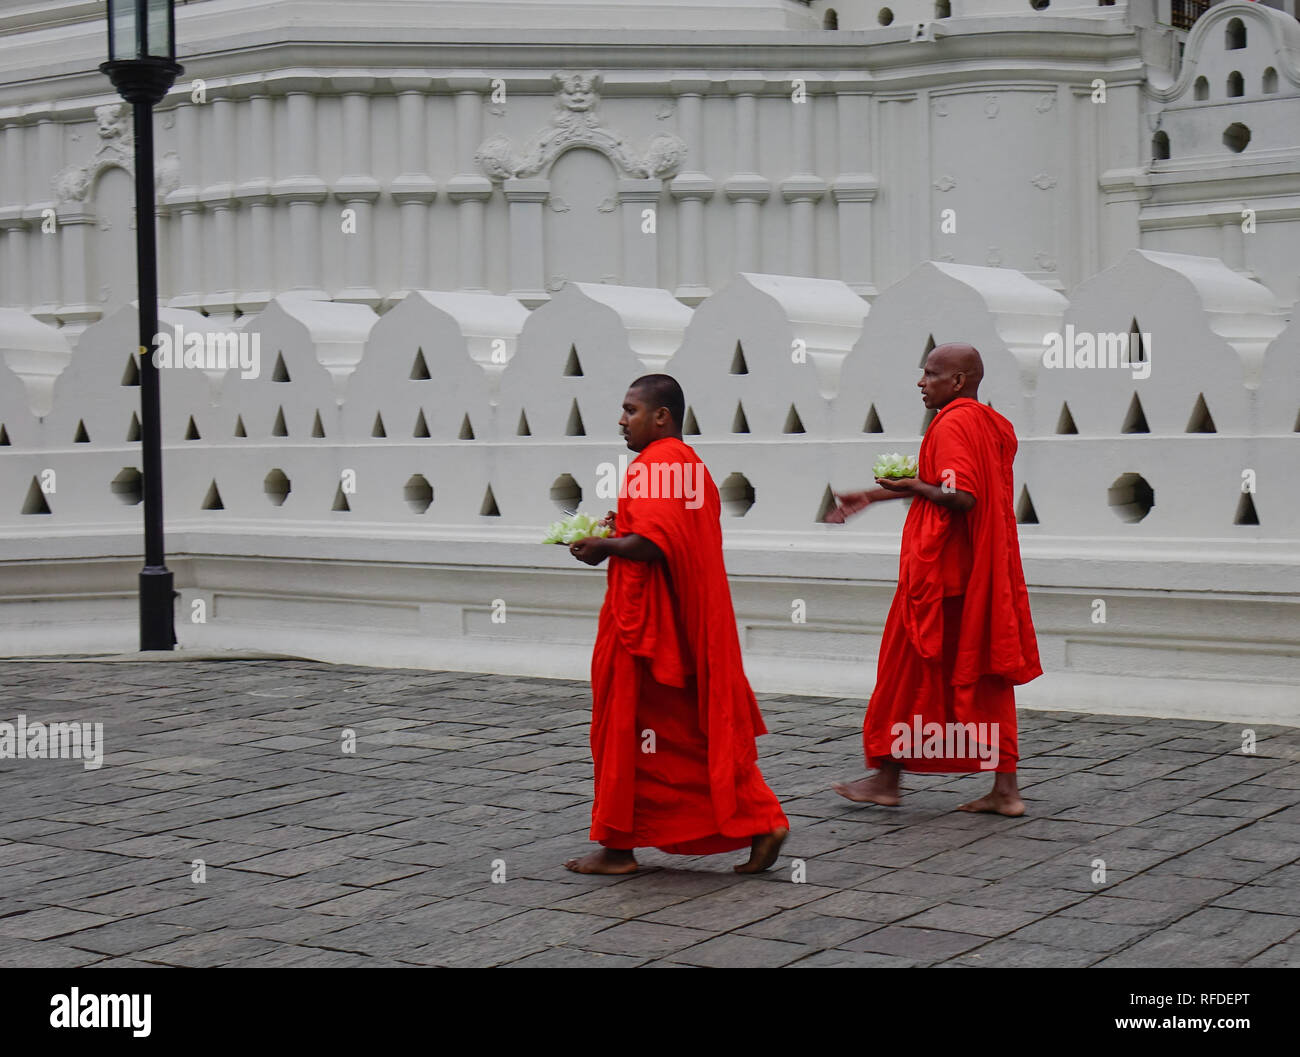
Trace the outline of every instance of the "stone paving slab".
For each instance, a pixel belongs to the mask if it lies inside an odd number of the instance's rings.
[[[513,967],[1300,966],[1300,729],[1256,727],[1257,753],[1242,754],[1242,731],[1230,724],[1021,711],[1022,787],[1029,812],[1021,820],[967,815],[952,810],[987,787],[986,776],[909,776],[899,809],[851,805],[829,791],[830,781],[860,775],[863,700],[764,694],[761,703],[773,735],[759,741],[764,772],[792,819],[793,833],[776,868],[762,877],[738,878],[729,867],[741,854],[686,859],[644,850],[642,873],[618,878],[579,877],[562,869],[562,860],[587,848],[591,788],[588,685],[575,681],[338,666],[290,659],[0,662],[0,723],[102,722],[105,754],[97,770],[76,759],[0,758],[0,966],[509,966]]]

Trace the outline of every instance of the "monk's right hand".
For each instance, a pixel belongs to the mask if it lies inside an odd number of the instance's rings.
[[[872,501],[870,494],[866,491],[845,493],[832,493],[838,505],[826,514],[825,523],[840,524],[845,522],[847,518],[869,506]]]
[[[591,565],[597,565],[607,557],[606,539],[601,537],[587,537],[571,543],[569,548],[572,555],[582,562]]]
[[[606,516],[598,524],[608,528],[611,534],[617,531],[615,523],[616,517],[616,512],[611,510],[607,512]]]

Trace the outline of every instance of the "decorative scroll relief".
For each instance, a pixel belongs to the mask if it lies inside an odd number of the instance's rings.
[[[555,107],[550,124],[531,139],[522,154],[516,154],[509,138],[503,135],[493,135],[481,143],[474,160],[488,177],[499,182],[512,177],[532,177],[548,168],[562,152],[575,147],[592,148],[604,154],[626,176],[637,178],[667,178],[676,173],[687,153],[686,143],[672,133],[657,133],[643,155],[633,152],[618,133],[602,124],[597,113],[601,75],[593,71],[584,73],[554,74],[552,80],[556,87]]]
[[[99,105],[94,112],[101,143],[89,161],[81,165],[68,165],[55,174],[51,182],[57,204],[85,202],[93,183],[106,168],[118,167],[134,178],[134,143],[129,111],[123,102]],[[158,162],[155,175],[155,191],[160,197],[179,187],[180,169],[178,155],[170,150]]]

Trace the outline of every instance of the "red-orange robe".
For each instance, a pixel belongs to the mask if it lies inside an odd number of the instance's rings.
[[[967,512],[953,511],[917,496],[911,502],[902,535],[898,585],[882,636],[876,686],[869,703],[864,728],[864,745],[868,768],[893,759],[908,770],[934,772],[1015,771],[1018,755],[1014,687],[1042,674],[1021,561],[1013,504],[1013,461],[1018,445],[1011,422],[990,407],[968,398],[958,398],[940,410],[925,433],[918,458],[919,479],[974,494],[977,504]],[[922,745],[916,736],[929,724],[998,724],[975,729],[983,735],[966,755],[921,756]],[[913,736],[899,740],[898,723],[906,724]],[[989,767],[996,747],[997,766]]]
[[[608,560],[607,585],[592,661],[593,714],[590,740],[595,766],[595,793],[591,839],[618,850],[649,846],[674,854],[708,854],[747,847],[753,837],[789,824],[758,769],[755,737],[767,731],[743,669],[737,627],[723,560],[719,492],[698,455],[678,438],[663,438],[648,444],[629,466],[616,511],[616,536],[641,535],[663,551],[665,561],[645,562],[611,556]],[[668,474],[697,488],[695,499],[657,485],[674,483]],[[656,482],[648,496],[643,484]]]

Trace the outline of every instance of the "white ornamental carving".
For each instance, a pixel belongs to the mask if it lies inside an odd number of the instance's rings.
[[[675,135],[661,132],[654,136],[644,154],[633,153],[618,133],[601,123],[597,113],[601,74],[591,71],[586,73],[554,74],[552,79],[556,87],[555,107],[550,124],[531,139],[521,154],[516,154],[509,138],[503,135],[490,136],[480,146],[474,159],[484,173],[494,180],[534,176],[548,168],[561,153],[575,147],[592,148],[604,154],[627,176],[637,178],[666,178],[677,172],[687,153],[685,142]]]
[[[99,175],[107,168],[118,167],[134,178],[134,144],[129,112],[123,103],[114,103],[97,106],[94,112],[101,143],[89,161],[81,165],[68,165],[55,174],[51,182],[57,203],[61,205],[84,202]],[[158,162],[155,174],[155,193],[160,197],[180,186],[180,160],[174,151],[169,151]]]

